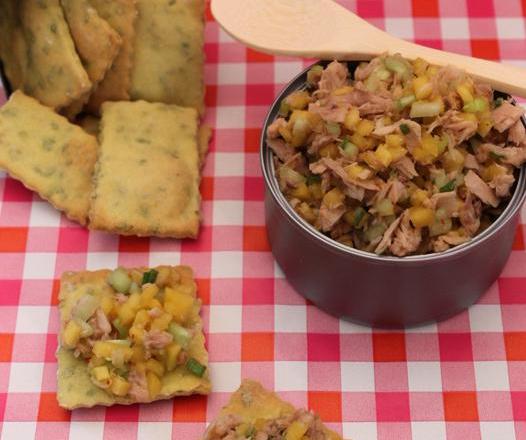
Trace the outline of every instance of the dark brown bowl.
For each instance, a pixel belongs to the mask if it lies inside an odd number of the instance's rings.
[[[526,197],[526,174],[524,166],[520,170],[513,194],[504,211],[491,226],[469,242],[441,253],[403,257],[380,256],[348,247],[333,240],[319,232],[295,213],[281,192],[276,178],[271,151],[266,144],[266,128],[277,116],[281,99],[305,85],[307,68],[283,90],[272,106],[265,121],[261,141],[260,159],[266,187],[265,198],[265,211],[267,230],[273,254],[291,285],[302,295],[327,312],[337,317],[374,327],[395,328],[414,326],[445,319],[462,311],[475,302],[498,278],[510,254],[519,217],[520,209]],[[358,63],[348,62],[349,70],[353,73]]]

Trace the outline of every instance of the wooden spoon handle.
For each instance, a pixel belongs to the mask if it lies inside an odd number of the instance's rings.
[[[439,66],[452,65],[462,69],[479,79],[488,82],[497,90],[515,95],[526,96],[526,69],[425,47],[396,38],[382,31],[331,0],[244,0],[242,7],[237,0],[212,0],[211,7],[213,15],[226,32],[236,39],[248,46],[260,51],[272,54],[324,59],[357,60],[368,60],[385,52],[398,53],[411,60],[419,57]]]

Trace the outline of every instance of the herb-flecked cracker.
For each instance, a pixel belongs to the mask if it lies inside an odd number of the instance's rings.
[[[86,223],[89,206],[92,177],[97,151],[97,142],[95,138],[85,133],[81,128],[70,123],[64,118],[32,98],[17,90],[0,110],[0,167],[5,168],[11,176],[20,180],[24,185],[38,193],[41,197],[50,201],[56,208],[65,212],[66,216],[82,224]]]
[[[24,61],[25,57],[25,42],[20,27],[17,5],[17,0],[4,0],[0,2],[0,58],[3,62],[4,70],[12,89],[17,89],[22,87],[24,74],[23,69],[25,65]]]
[[[165,399],[175,396],[195,394],[208,394],[210,390],[208,359],[199,311],[201,303],[196,294],[196,286],[191,268],[184,266],[160,266],[152,269],[147,268],[68,272],[62,275],[59,296],[60,327],[58,358],[58,378],[57,396],[60,406],[69,409],[99,405],[128,404]]]
[[[76,124],[80,126],[85,132],[93,136],[97,137],[99,132],[100,119],[92,115],[84,115],[77,119]]]
[[[236,438],[260,438],[258,434],[268,434],[261,437],[266,439],[271,431],[283,439],[303,439],[308,438],[330,440],[341,440],[341,436],[325,427],[317,415],[304,409],[297,410],[289,403],[282,400],[277,394],[267,390],[257,381],[245,379],[240,387],[231,397],[227,405],[222,408],[216,420],[210,424],[202,440],[215,440]]]
[[[135,32],[135,22],[137,15],[137,8],[135,0],[90,0],[91,4],[102,18],[108,22],[110,26],[118,32],[122,40],[122,45],[120,50],[110,69],[91,96],[86,108],[90,112],[98,114],[101,104],[106,101],[118,101],[130,99],[129,92],[131,81],[131,71],[133,59]]]
[[[111,27],[106,20],[102,19],[97,12],[91,5],[88,0],[60,0],[77,51],[94,89],[104,78],[118,54],[123,41],[118,32]],[[66,113],[70,116],[77,115],[88,100],[91,90],[67,108]]]
[[[131,99],[142,99],[153,102],[161,102],[196,108],[202,114],[204,106],[203,68],[204,60],[203,44],[204,40],[204,0],[138,0],[139,16],[137,23],[137,35],[135,47],[135,57],[132,74]]]
[[[91,89],[92,85],[75,49],[73,41],[61,7],[58,0],[20,0],[20,20],[27,48],[26,53],[27,55],[23,89],[25,93],[36,98],[45,105],[58,109],[65,107],[81,97]]]
[[[166,104],[138,101],[134,102],[108,102],[103,105],[99,138],[101,145],[96,170],[92,206],[90,212],[90,227],[119,233],[125,235],[154,236],[183,238],[197,236],[200,218],[199,168],[200,164],[197,134],[198,115],[195,109]]]

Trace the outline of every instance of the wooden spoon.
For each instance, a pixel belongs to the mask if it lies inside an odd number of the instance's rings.
[[[513,66],[438,50],[411,43],[387,34],[331,0],[212,0],[211,7],[212,13],[217,21],[227,33],[244,44],[259,51],[273,54],[322,59],[355,60],[368,60],[385,52],[398,53],[409,59],[422,58],[429,62],[440,66],[452,65],[464,70],[476,78],[489,83],[497,90],[515,95],[526,96],[526,69]]]

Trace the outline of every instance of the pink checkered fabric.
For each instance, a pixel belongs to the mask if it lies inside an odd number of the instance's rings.
[[[206,32],[207,121],[215,130],[202,184],[204,222],[198,241],[126,238],[90,231],[70,222],[14,180],[0,174],[0,430],[3,439],[197,439],[244,376],[254,378],[297,405],[315,409],[330,426],[350,439],[481,440],[526,439],[526,257],[523,224],[517,231],[513,253],[501,277],[476,306],[449,321],[403,332],[378,331],[333,319],[305,302],[287,283],[273,259],[265,235],[263,208],[263,186],[258,159],[258,144],[262,121],[276,93],[309,62],[260,54],[239,45],[218,29],[208,10]],[[162,264],[188,264],[195,268],[204,305],[203,312],[214,392],[209,396],[177,399],[148,405],[63,411],[56,404],[57,289],[62,271]],[[400,37],[445,50],[526,65],[526,0],[341,0],[342,4],[376,25]]]

